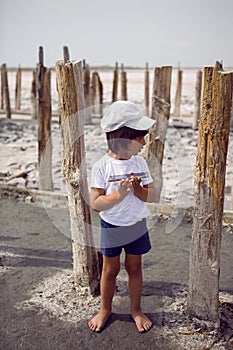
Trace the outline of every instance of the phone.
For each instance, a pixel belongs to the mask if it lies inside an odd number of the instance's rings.
[[[115,175],[113,175],[108,178],[108,182],[115,182],[120,181],[124,179],[130,178],[132,176],[144,178],[149,177],[149,173],[147,172],[143,172],[133,173],[133,172],[129,174]]]

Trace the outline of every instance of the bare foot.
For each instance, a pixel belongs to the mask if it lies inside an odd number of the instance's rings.
[[[138,312],[132,313],[132,317],[135,323],[137,328],[140,333],[146,332],[150,329],[151,329],[153,325],[152,323],[147,316],[140,311]]]
[[[88,325],[91,330],[95,332],[100,332],[103,328],[106,322],[110,316],[111,315],[111,311],[107,311],[99,309],[101,310],[89,321]]]

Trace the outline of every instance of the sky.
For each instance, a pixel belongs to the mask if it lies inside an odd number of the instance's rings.
[[[122,63],[126,66],[137,66],[144,67],[147,61],[151,67],[168,65],[186,67],[201,67],[215,64],[215,60],[222,60],[225,67],[233,67],[233,47],[232,43],[233,27],[233,0],[91,0],[0,0],[0,64],[6,63],[8,67],[34,67],[38,62],[38,54],[39,46],[43,46],[44,54],[44,65],[50,67],[54,66],[56,61],[63,59],[63,45],[68,46],[71,60],[85,59],[90,66],[101,65],[115,66],[115,62]]]

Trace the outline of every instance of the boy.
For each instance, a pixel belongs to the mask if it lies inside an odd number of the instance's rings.
[[[123,248],[125,251],[125,268],[128,274],[128,287],[130,298],[130,312],[139,332],[149,331],[153,324],[141,310],[142,274],[142,255],[148,252],[151,248],[146,222],[149,211],[144,202],[155,202],[155,188],[145,160],[137,155],[146,144],[144,138],[150,127],[154,124],[154,120],[143,115],[134,103],[126,101],[117,101],[112,104],[104,115],[101,121],[101,126],[106,135],[108,146],[108,153],[93,165],[92,173],[90,198],[92,208],[100,212],[101,222],[101,246],[100,250],[103,255],[103,264],[101,280],[101,308],[88,324],[91,330],[98,332],[102,330],[111,313],[113,297],[116,285],[116,278],[120,269],[120,255]]]

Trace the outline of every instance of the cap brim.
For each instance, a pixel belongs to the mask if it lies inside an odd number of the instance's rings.
[[[146,116],[143,116],[141,119],[136,122],[134,121],[129,121],[129,123],[126,122],[124,125],[137,130],[146,130],[150,129],[155,122],[155,120],[150,118]]]

